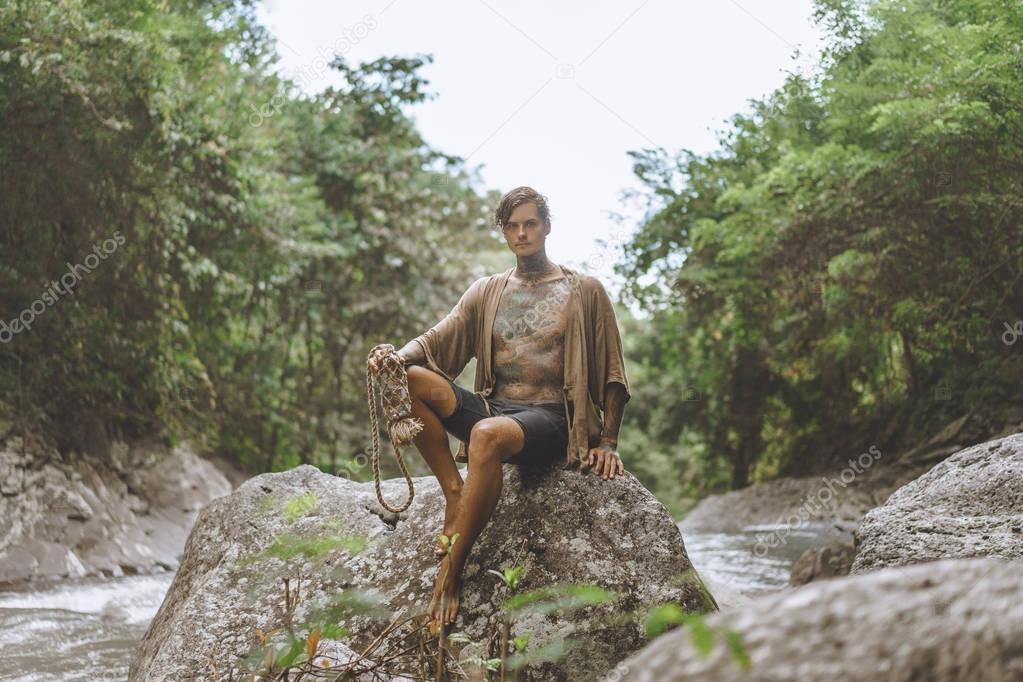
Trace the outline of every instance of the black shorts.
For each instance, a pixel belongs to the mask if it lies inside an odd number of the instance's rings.
[[[506,416],[516,421],[523,429],[525,444],[524,449],[506,461],[512,463],[557,460],[565,460],[568,446],[568,427],[563,403],[548,403],[530,404],[506,400],[486,398],[459,386],[449,380],[456,397],[456,407],[451,415],[439,418],[445,429],[468,446],[470,433],[474,425],[481,420],[489,417]]]

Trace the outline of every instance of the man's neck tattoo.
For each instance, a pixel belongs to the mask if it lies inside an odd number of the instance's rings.
[[[516,268],[515,273],[523,286],[534,286],[557,269],[556,264],[547,259],[545,254],[539,253],[531,256],[520,258]]]

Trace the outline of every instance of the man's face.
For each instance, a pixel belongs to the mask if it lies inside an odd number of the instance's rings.
[[[542,249],[550,229],[540,217],[535,202],[526,202],[515,208],[503,228],[503,235],[510,249],[518,256],[528,256],[536,253]]]

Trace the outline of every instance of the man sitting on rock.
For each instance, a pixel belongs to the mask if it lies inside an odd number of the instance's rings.
[[[504,195],[496,211],[496,222],[518,262],[513,269],[476,280],[444,320],[397,351],[405,363],[413,413],[425,426],[413,441],[440,483],[446,499],[444,535],[458,537],[449,553],[439,541],[435,552],[442,558],[429,613],[434,624],[454,624],[459,604],[463,568],[473,544],[493,514],[503,486],[502,463],[542,462],[565,458],[566,466],[592,467],[606,481],[625,471],[616,447],[624,406],[630,396],[616,314],[600,280],[548,260],[544,245],[551,228],[546,198],[530,187],[519,187]],[[453,382],[473,356],[477,359],[474,393]],[[452,458],[446,431],[461,441],[456,456]],[[455,461],[469,463],[464,485]],[[444,595],[444,614],[439,611],[442,591]],[[371,357],[371,372],[379,367]]]

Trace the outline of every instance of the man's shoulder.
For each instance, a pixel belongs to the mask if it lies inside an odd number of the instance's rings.
[[[476,279],[470,286],[470,288],[476,287],[483,288],[490,284],[498,282],[503,278],[509,277],[514,269],[514,266],[504,271],[482,276]]]
[[[511,268],[505,271],[479,277],[472,282],[466,290],[464,295],[471,299],[482,297],[490,287],[499,282],[504,277],[508,277],[514,268]]]
[[[576,279],[582,292],[586,294],[598,291],[607,291],[600,279],[593,275],[570,269],[566,267]]]

